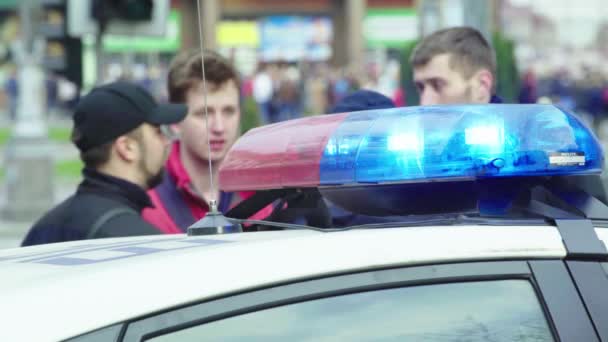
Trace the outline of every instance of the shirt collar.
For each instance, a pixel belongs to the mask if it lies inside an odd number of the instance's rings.
[[[170,176],[174,179],[178,189],[189,189],[191,182],[190,177],[183,164],[181,160],[181,156],[180,151],[181,147],[181,143],[178,141],[173,143],[169,155],[166,165],[166,169]]]
[[[118,199],[128,205],[139,211],[147,207],[153,207],[151,200],[144,189],[138,185],[121,178],[115,177],[86,167],[83,171],[84,179],[78,188],[78,192],[92,192],[97,193]]]

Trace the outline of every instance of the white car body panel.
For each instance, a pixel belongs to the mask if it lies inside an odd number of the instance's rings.
[[[0,341],[58,341],[129,319],[180,305],[257,287],[323,275],[343,273],[384,267],[449,262],[515,259],[564,258],[566,251],[556,226],[449,226],[360,230],[326,233],[300,230],[189,237],[173,235],[80,241],[0,251],[0,321],[4,323],[0,333]],[[608,229],[598,229],[604,241],[608,241]]]

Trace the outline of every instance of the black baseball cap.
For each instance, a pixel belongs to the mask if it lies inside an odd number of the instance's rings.
[[[358,90],[347,95],[332,108],[330,109],[329,113],[338,113],[351,112],[375,109],[383,109],[394,108],[396,107],[393,101],[386,96],[378,92],[370,90]]]
[[[145,122],[157,126],[177,123],[183,120],[187,113],[187,107],[182,104],[158,104],[155,100],[144,88],[126,81],[118,81],[95,88],[80,100],[75,109],[74,118],[74,131],[73,138],[76,145],[82,152],[109,142],[135,129]]]

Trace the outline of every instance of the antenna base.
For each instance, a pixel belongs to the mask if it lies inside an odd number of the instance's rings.
[[[242,227],[238,224],[234,224],[229,221],[224,217],[222,213],[215,211],[209,211],[205,216],[205,217],[191,225],[187,231],[188,236],[208,235],[225,234],[234,233],[238,233],[242,232]]]

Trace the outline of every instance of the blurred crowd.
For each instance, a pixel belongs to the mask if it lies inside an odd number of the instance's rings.
[[[399,63],[395,60],[391,60],[381,73],[379,67],[370,66],[363,77],[345,67],[335,67],[326,62],[301,63],[276,62],[261,62],[252,75],[242,75],[242,95],[255,103],[260,124],[267,124],[300,117],[304,115],[324,114],[345,96],[355,90],[362,89],[376,90],[390,98],[398,105],[405,105],[404,91],[399,82]],[[127,67],[120,63],[110,63],[105,66],[101,84],[121,80],[132,81],[152,93],[159,102],[167,101],[168,97],[166,86],[168,63],[159,63],[151,66],[139,62]],[[71,111],[78,100],[81,92],[85,92],[64,77],[53,73],[48,73],[46,79],[47,102],[49,115],[71,115]],[[5,112],[11,120],[15,118],[18,94],[18,80],[15,66],[0,74],[0,113]]]
[[[398,106],[406,106],[405,86],[401,80],[401,65],[397,59],[390,59],[383,65],[368,65],[362,74],[344,67],[336,67],[324,62],[260,62],[255,71],[249,75],[242,75],[242,95],[255,104],[259,124],[267,124],[305,116],[325,113],[348,94],[360,89],[374,90],[388,97]],[[596,130],[608,115],[608,76],[590,67],[582,67],[583,72],[575,75],[563,67],[538,76],[531,68],[521,73],[517,103],[552,103],[577,113]],[[168,99],[166,84],[168,64],[160,62],[154,65],[136,63],[127,67],[120,63],[109,63],[105,68],[101,83],[123,80],[133,81],[147,90],[162,102]],[[69,117],[83,90],[63,76],[48,71],[45,83],[48,114]],[[5,116],[4,120],[13,120],[16,116],[19,88],[15,65],[3,68],[0,74],[0,113]]]
[[[244,96],[251,96],[255,101],[263,123],[271,123],[299,117],[303,115],[326,113],[346,96],[356,90],[363,89],[374,90],[390,98],[399,106],[405,106],[403,89],[399,83],[399,63],[391,59],[380,73],[379,68],[369,67],[363,78],[356,72],[347,68],[336,68],[324,63],[302,63],[298,65],[291,65],[287,63],[261,63],[255,74],[245,80]]]
[[[399,83],[399,63],[395,60],[391,60],[381,73],[379,67],[369,67],[364,78],[359,77],[357,72],[341,67],[334,67],[325,62],[306,62],[292,63],[280,61],[274,62],[260,62],[253,74],[242,76],[242,87],[241,92],[244,97],[255,102],[260,124],[273,123],[298,117],[325,113],[349,93],[362,88],[377,91],[392,99],[397,105],[405,105],[403,91]],[[166,82],[168,65],[162,63],[148,67],[143,64],[136,64],[127,71],[119,64],[110,64],[106,69],[102,84],[118,80],[132,81],[148,90],[161,102],[167,100]]]
[[[52,72],[47,72],[45,79],[46,105],[48,116],[61,116],[71,112],[78,101],[79,97],[79,91],[77,85],[65,78]],[[19,81],[16,67],[12,66],[5,70],[5,72],[0,73],[0,82],[3,86],[0,90],[0,113],[6,116],[0,119],[4,121],[9,120],[11,121],[15,119],[17,114],[19,90]]]
[[[583,73],[579,77],[575,77],[565,69],[560,69],[555,71],[547,77],[540,78],[536,76],[534,72],[530,70],[526,71],[522,76],[522,80],[518,100],[519,103],[553,103],[565,109],[570,110],[575,112],[585,119],[588,123],[596,125],[608,115],[608,78],[604,74],[590,68],[585,68]]]

